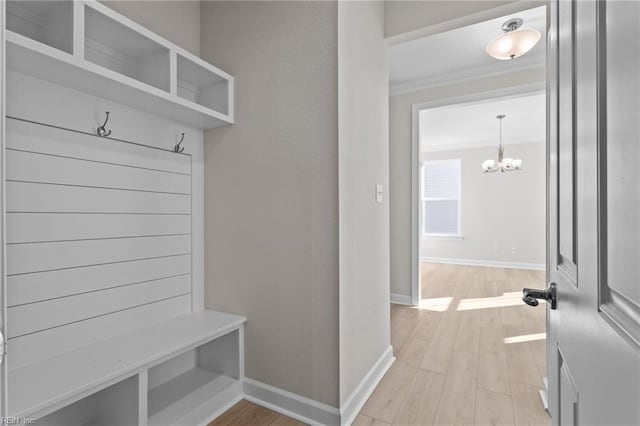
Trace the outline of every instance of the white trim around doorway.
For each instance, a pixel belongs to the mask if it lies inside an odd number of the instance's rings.
[[[506,99],[539,93],[545,93],[546,87],[546,81],[541,81],[536,83],[514,86],[502,89],[480,92],[468,95],[440,99],[412,105],[411,185],[411,294],[408,299],[411,305],[418,306],[420,299],[420,281],[419,277],[420,265],[420,219],[421,215],[420,190],[420,157],[419,134],[419,112],[426,109],[465,103],[480,102],[496,99]],[[407,304],[407,297],[405,296],[394,303]]]

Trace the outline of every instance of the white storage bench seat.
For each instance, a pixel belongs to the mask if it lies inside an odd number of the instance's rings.
[[[243,337],[244,317],[206,310],[184,314],[163,322],[116,337],[88,345],[75,350],[10,371],[8,378],[10,416],[33,418],[41,425],[136,425],[194,425],[205,424],[241,399],[243,374]]]

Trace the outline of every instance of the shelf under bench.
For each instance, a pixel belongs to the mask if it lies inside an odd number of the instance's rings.
[[[221,407],[227,401],[242,393],[242,385],[237,379],[221,374],[217,374],[202,368],[194,368],[173,379],[169,382],[149,391],[149,408],[148,425],[195,424],[202,419],[214,414],[211,407]]]
[[[39,418],[86,397],[137,375],[142,380],[149,378],[148,398],[150,419],[148,424],[171,424],[186,416],[205,415],[216,407],[212,401],[223,405],[240,398],[242,391],[242,333],[245,317],[206,310],[179,316],[152,326],[93,344],[9,372],[9,410],[12,416]],[[206,412],[197,412],[206,403]],[[148,389],[145,381],[143,388]]]

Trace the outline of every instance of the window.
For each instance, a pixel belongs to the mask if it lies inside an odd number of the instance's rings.
[[[446,160],[426,161],[422,163],[421,171],[422,177],[422,227],[424,235],[439,237],[461,237],[460,223],[461,173],[461,159],[448,159]]]

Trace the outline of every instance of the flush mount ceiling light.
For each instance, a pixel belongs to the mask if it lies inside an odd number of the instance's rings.
[[[507,115],[501,114],[496,116],[500,123],[499,137],[498,156],[497,162],[494,160],[485,160],[482,164],[483,173],[495,173],[499,171],[504,173],[505,172],[517,170],[521,170],[522,163],[522,159],[504,158],[504,150],[502,140],[502,121]]]
[[[500,35],[486,45],[486,53],[499,60],[505,60],[514,59],[523,55],[529,51],[537,44],[541,37],[540,32],[534,29],[519,29],[524,21],[519,18],[514,18],[507,21],[503,24],[502,28],[505,33]]]

